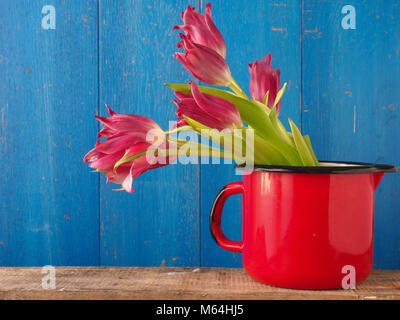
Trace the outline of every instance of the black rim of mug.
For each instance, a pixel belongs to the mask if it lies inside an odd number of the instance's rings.
[[[287,166],[265,165],[254,165],[253,169],[249,170],[245,165],[236,165],[236,169],[247,171],[256,172],[266,172],[289,173],[296,173],[319,174],[349,174],[372,173],[382,173],[397,172],[399,168],[393,165],[381,164],[375,164],[359,162],[337,161],[319,161],[322,165],[317,167],[295,166]]]

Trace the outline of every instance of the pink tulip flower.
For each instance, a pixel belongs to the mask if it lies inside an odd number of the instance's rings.
[[[188,125],[182,115],[184,115],[208,127],[219,130],[228,129],[232,129],[243,126],[239,113],[234,104],[221,98],[200,92],[198,85],[192,81],[190,81],[192,95],[187,95],[179,92],[175,92],[175,97],[178,99],[173,101],[177,107],[176,113],[178,117],[177,126]]]
[[[250,86],[250,91],[252,99],[263,103],[267,91],[269,91],[268,100],[265,104],[272,110],[275,100],[276,96],[280,89],[280,69],[275,70],[271,66],[271,53],[266,56],[259,61],[256,60],[253,64],[249,64],[249,70],[251,75]],[[277,115],[279,115],[281,104],[280,100],[279,103],[276,105]]]
[[[206,46],[196,43],[191,39],[190,35],[187,36],[180,34],[182,40],[177,44],[178,48],[184,48],[186,53],[177,52],[174,55],[191,74],[202,82],[217,86],[229,86],[232,82],[232,78],[230,70],[224,58],[220,54]]]
[[[129,192],[133,192],[132,181],[138,176],[148,170],[156,168],[170,163],[172,159],[162,159],[155,163],[150,163],[146,157],[146,153],[150,147],[157,143],[161,146],[163,143],[165,148],[169,148],[166,142],[157,140],[164,139],[165,134],[159,126],[153,120],[143,116],[135,115],[118,114],[113,111],[107,106],[110,116],[108,117],[95,117],[105,126],[98,132],[98,138],[102,137],[106,139],[105,143],[98,141],[93,149],[88,152],[84,158],[84,162],[90,162],[89,167],[93,168],[100,172],[104,172],[107,179],[107,184],[110,181],[117,184],[121,184],[123,189]],[[137,157],[116,167],[116,164],[121,160],[136,155]],[[150,130],[153,138],[150,140],[148,134]]]
[[[212,19],[211,12],[211,3],[208,3],[206,6],[205,14],[198,13],[193,7],[188,6],[188,7],[184,13],[183,11],[181,16],[184,23],[184,25],[176,25],[173,29],[178,29],[184,31],[190,38],[193,42],[207,47],[215,51],[219,54],[224,58],[226,57],[226,47],[225,42],[221,34],[215,25]]]

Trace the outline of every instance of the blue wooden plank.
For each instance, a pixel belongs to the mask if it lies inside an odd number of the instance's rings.
[[[303,41],[303,129],[309,133],[318,157],[323,159],[373,162],[395,164],[400,164],[400,150],[397,137],[400,133],[399,103],[400,99],[400,48],[399,29],[400,5],[397,0],[383,1],[363,1],[359,0],[345,1],[315,1],[305,0],[303,7],[304,12]],[[374,268],[400,268],[400,263],[400,199],[397,195],[400,189],[399,174],[388,174],[383,180],[376,193],[374,259]],[[343,29],[341,20],[347,15],[342,13],[342,8],[346,5],[354,6],[356,14],[355,29]]]
[[[227,60],[230,66],[233,76],[249,96],[249,77],[248,64],[260,59],[270,53],[272,54],[272,67],[281,69],[281,83],[288,82],[288,87],[282,102],[282,111],[280,117],[287,126],[287,116],[300,126],[300,103],[301,29],[301,1],[281,1],[246,0],[242,1],[211,1],[213,18],[225,39],[227,47]],[[213,240],[209,232],[208,221],[212,203],[219,190],[227,183],[240,180],[240,176],[235,175],[233,165],[210,165],[201,166],[201,201],[202,237],[201,262],[202,266],[238,267],[242,265],[241,254],[228,252],[218,247]],[[222,223],[223,229],[227,236],[235,240],[241,240],[241,223],[242,219],[241,196],[237,195],[228,200],[225,206]]]
[[[170,30],[176,24],[181,24],[180,14],[188,5],[187,1],[122,1],[100,0],[100,83],[101,103],[108,103],[116,112],[140,114],[153,118],[163,129],[168,130],[168,122],[176,120],[174,103],[172,103],[173,93],[162,84],[165,82],[178,82],[187,83],[190,78],[188,74],[176,59],[171,56],[176,50],[178,35]],[[101,265],[170,266],[186,266],[199,265],[199,165],[190,165],[175,164],[148,172],[134,180],[134,194],[112,191],[115,186],[105,184],[105,178],[101,177]],[[103,106],[99,113],[106,114]]]
[[[6,0],[0,2],[1,19],[0,24],[0,114],[1,121],[0,166],[2,177],[0,196],[0,265],[6,266],[75,265],[97,265],[99,260],[98,178],[90,173],[82,158],[93,139],[97,127],[91,118],[97,109],[97,76],[98,72],[97,51],[97,2],[93,0],[85,1],[50,1],[56,10],[56,29],[45,30],[41,26],[42,8],[48,1],[24,1]]]

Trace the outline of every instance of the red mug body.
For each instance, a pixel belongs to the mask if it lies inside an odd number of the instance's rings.
[[[306,173],[260,170],[243,175],[243,182],[236,182],[229,184],[220,192],[214,204],[210,221],[211,232],[219,245],[228,250],[242,252],[243,265],[246,272],[254,279],[263,283],[275,286],[300,289],[328,289],[341,288],[352,283],[352,276],[355,284],[364,280],[371,273],[373,256],[374,191],[385,173],[378,170],[352,171],[343,173],[326,171]],[[236,193],[243,193],[243,240],[239,242],[229,240],[223,234],[220,224],[223,204],[227,197]]]

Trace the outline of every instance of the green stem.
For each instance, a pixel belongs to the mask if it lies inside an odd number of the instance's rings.
[[[225,158],[236,161],[232,152],[225,152],[224,150],[216,148],[202,144],[196,142],[178,139],[171,137],[166,138],[172,142],[177,144],[179,148],[185,145],[189,147],[185,150],[180,150],[180,148],[173,150],[174,149],[165,150],[169,154],[174,154],[180,156],[184,155],[197,156],[214,156],[218,153],[220,158]]]
[[[116,172],[117,168],[121,165],[123,164],[134,160],[137,159],[146,154],[146,151],[142,151],[142,152],[137,153],[128,157],[126,157],[126,154],[118,161],[115,163],[113,171]]]
[[[237,95],[243,98],[249,99],[245,92],[241,89],[237,82],[235,81],[233,77],[232,76],[232,81],[230,85],[229,84],[229,88],[233,90]]]
[[[182,132],[187,131],[193,131],[194,129],[190,126],[185,125],[187,126],[178,127],[174,129],[169,131],[165,131],[166,134],[170,134]]]

